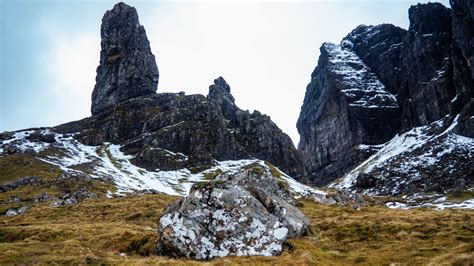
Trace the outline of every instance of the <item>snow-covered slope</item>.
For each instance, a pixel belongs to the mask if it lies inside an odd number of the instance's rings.
[[[16,132],[8,139],[0,142],[0,158],[7,155],[8,151],[14,150],[15,152],[30,153],[44,162],[60,167],[63,171],[84,173],[93,178],[111,181],[116,185],[118,194],[151,189],[171,195],[187,195],[192,185],[198,182],[205,181],[211,176],[222,173],[232,174],[249,165],[256,164],[279,172],[279,176],[288,183],[295,196],[305,196],[323,199],[326,193],[322,191],[309,187],[298,182],[275,167],[261,160],[255,159],[228,161],[215,161],[215,167],[193,174],[189,169],[182,169],[175,171],[163,171],[159,169],[151,171],[138,167],[131,162],[133,156],[124,154],[121,150],[121,146],[109,143],[105,143],[99,146],[87,146],[74,139],[72,134],[60,134],[53,132],[49,129],[29,130]],[[171,155],[174,152],[168,151]]]
[[[352,45],[349,41],[345,40],[339,45],[328,43],[324,44],[329,56],[329,68],[335,73],[340,76],[338,80],[344,84],[344,89],[342,90],[350,100],[349,105],[354,107],[375,108],[398,108],[397,100],[395,96],[388,92],[385,87],[375,74],[370,69],[354,52],[349,49]]]
[[[392,140],[387,143],[376,153],[342,178],[331,184],[330,187],[362,192],[374,195],[392,195],[413,194],[417,192],[429,191],[446,192],[443,188],[444,184],[453,186],[451,182],[459,182],[459,188],[465,188],[472,184],[472,170],[474,166],[474,139],[457,135],[453,131],[457,123],[456,117],[449,127],[443,127],[443,120],[437,121],[427,126],[415,128],[405,133],[396,135]]]

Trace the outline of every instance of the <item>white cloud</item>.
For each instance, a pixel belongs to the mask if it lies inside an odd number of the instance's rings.
[[[49,95],[57,100],[55,108],[62,111],[61,116],[76,119],[83,118],[90,115],[90,98],[95,82],[96,68],[99,62],[100,44],[100,39],[97,33],[89,32],[75,32],[72,34],[56,26],[60,24],[44,19],[41,22],[41,27],[47,38],[47,42],[49,46],[46,53],[39,58],[41,67],[40,71],[44,72],[48,90]]]

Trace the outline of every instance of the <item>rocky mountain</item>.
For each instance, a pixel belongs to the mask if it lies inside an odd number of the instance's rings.
[[[49,168],[49,172],[32,176],[24,176],[1,185],[0,193],[15,191],[29,187],[44,187],[53,189],[34,197],[36,202],[49,202],[50,207],[72,206],[89,199],[137,194],[161,194],[187,196],[178,209],[168,208],[159,225],[159,248],[163,254],[200,259],[231,255],[278,255],[282,250],[283,242],[289,238],[304,235],[308,229],[308,220],[296,207],[295,197],[305,197],[324,204],[363,204],[364,197],[343,193],[328,193],[302,185],[289,176],[302,177],[304,172],[299,154],[289,137],[267,116],[257,111],[252,113],[237,108],[229,84],[220,76],[209,88],[209,95],[187,95],[183,93],[156,93],[159,74],[144,28],[139,23],[136,9],[120,2],[111,10],[106,12],[102,20],[100,64],[97,70],[96,84],[92,96],[91,117],[50,128],[40,128],[1,133],[0,138],[0,163],[18,160],[42,169]],[[5,215],[10,217],[27,214],[30,205],[24,205],[23,195],[14,195],[15,207],[5,209]],[[218,229],[235,219],[240,231],[230,228],[227,233]],[[182,229],[187,227],[186,237],[182,235]],[[167,227],[169,219],[175,227]],[[198,221],[195,228],[189,221]],[[251,245],[256,241],[262,242],[257,246]],[[216,217],[208,217],[208,213],[214,213]],[[209,198],[199,198],[210,193]],[[191,214],[183,210],[190,208]]]
[[[299,155],[290,138],[275,125],[269,117],[256,111],[252,113],[240,109],[236,106],[228,84],[221,76],[210,87],[208,96],[179,93],[155,94],[159,73],[143,27],[139,23],[136,9],[120,2],[111,10],[106,12],[102,20],[100,64],[97,70],[96,84],[92,96],[92,117],[58,126],[50,129],[53,133],[66,134],[73,134],[74,138],[86,145],[99,145],[106,142],[122,145],[125,154],[134,156],[134,163],[149,170],[205,169],[215,165],[218,161],[256,158],[268,161],[295,177],[302,177],[303,169]]]
[[[452,0],[452,10],[438,3],[417,4],[409,9],[410,28],[406,30],[389,24],[373,26],[361,25],[348,34],[339,44],[323,44],[318,64],[311,76],[297,125],[302,139],[298,146],[307,175],[305,180],[319,186],[334,183],[330,186],[385,195],[411,194],[421,192],[445,192],[451,189],[471,189],[474,178],[473,132],[474,113],[472,108],[474,82],[472,58],[474,4],[470,1]]]
[[[288,136],[267,115],[240,109],[236,104],[229,85],[222,77],[215,79],[207,95],[187,95],[183,93],[156,93],[159,77],[158,69],[143,27],[134,8],[123,3],[116,4],[102,19],[100,63],[92,96],[91,117],[53,127],[29,129],[0,133],[0,255],[0,263],[45,262],[77,263],[104,264],[100,258],[108,257],[107,263],[166,263],[178,257],[181,265],[188,259],[206,260],[227,256],[241,264],[255,264],[250,256],[291,255],[288,264],[313,264],[324,257],[335,256],[343,264],[364,262],[375,264],[402,260],[380,259],[380,254],[390,253],[376,249],[376,260],[367,260],[359,255],[374,251],[374,240],[388,239],[385,244],[400,250],[398,243],[414,238],[437,253],[447,246],[459,244],[455,254],[441,255],[463,262],[472,257],[469,234],[469,209],[440,215],[431,211],[411,210],[414,222],[401,215],[388,208],[410,209],[420,207],[474,209],[472,193],[474,167],[473,64],[473,2],[459,0],[452,3],[452,10],[438,4],[417,5],[409,9],[410,28],[406,30],[391,25],[359,26],[338,44],[325,43],[308,87],[297,127],[302,137],[297,150]],[[302,184],[300,180],[331,187],[318,189]],[[400,225],[386,221],[386,213],[401,220]],[[346,247],[357,249],[358,253],[347,255]],[[447,229],[439,220],[455,224]],[[434,233],[439,234],[440,243],[432,241]],[[353,244],[370,243],[361,248]],[[426,226],[431,230],[417,232]]]

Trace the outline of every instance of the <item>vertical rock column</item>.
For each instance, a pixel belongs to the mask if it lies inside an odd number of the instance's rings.
[[[101,41],[100,64],[97,70],[96,83],[92,96],[92,102],[91,111],[93,115],[97,114],[106,109],[113,106],[118,103],[132,98],[155,93],[158,85],[159,74],[154,55],[152,54],[144,27],[140,25],[136,9],[123,3],[117,3],[113,9],[106,12],[102,20],[101,33]]]

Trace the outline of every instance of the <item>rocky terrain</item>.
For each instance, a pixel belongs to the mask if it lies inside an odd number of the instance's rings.
[[[472,263],[472,227],[474,155],[472,90],[474,77],[472,48],[474,7],[468,0],[452,2],[452,10],[435,3],[412,6],[409,12],[410,28],[406,30],[391,25],[359,26],[338,44],[325,43],[308,87],[297,126],[302,138],[297,150],[290,138],[266,115],[240,109],[236,104],[229,85],[222,76],[215,79],[207,96],[181,93],[156,93],[159,79],[158,68],[144,29],[134,8],[123,3],[116,4],[102,19],[100,63],[92,96],[91,117],[53,127],[28,129],[0,134],[0,264],[39,264],[168,263],[193,264],[200,260],[212,260],[219,264],[259,264],[263,263],[302,264],[330,264],[449,263],[468,264]],[[328,187],[316,188],[301,183],[302,181]]]
[[[471,190],[474,178],[473,135],[473,68],[471,63],[473,38],[472,29],[474,24],[472,18],[474,7],[471,2],[452,0],[452,10],[438,3],[418,4],[409,9],[410,28],[406,30],[389,24],[373,26],[361,25],[348,34],[339,44],[323,44],[318,64],[311,77],[297,126],[302,138],[298,146],[307,175],[305,180],[316,185],[325,185],[368,192],[380,195],[411,195],[417,193],[444,193],[451,190]]]

